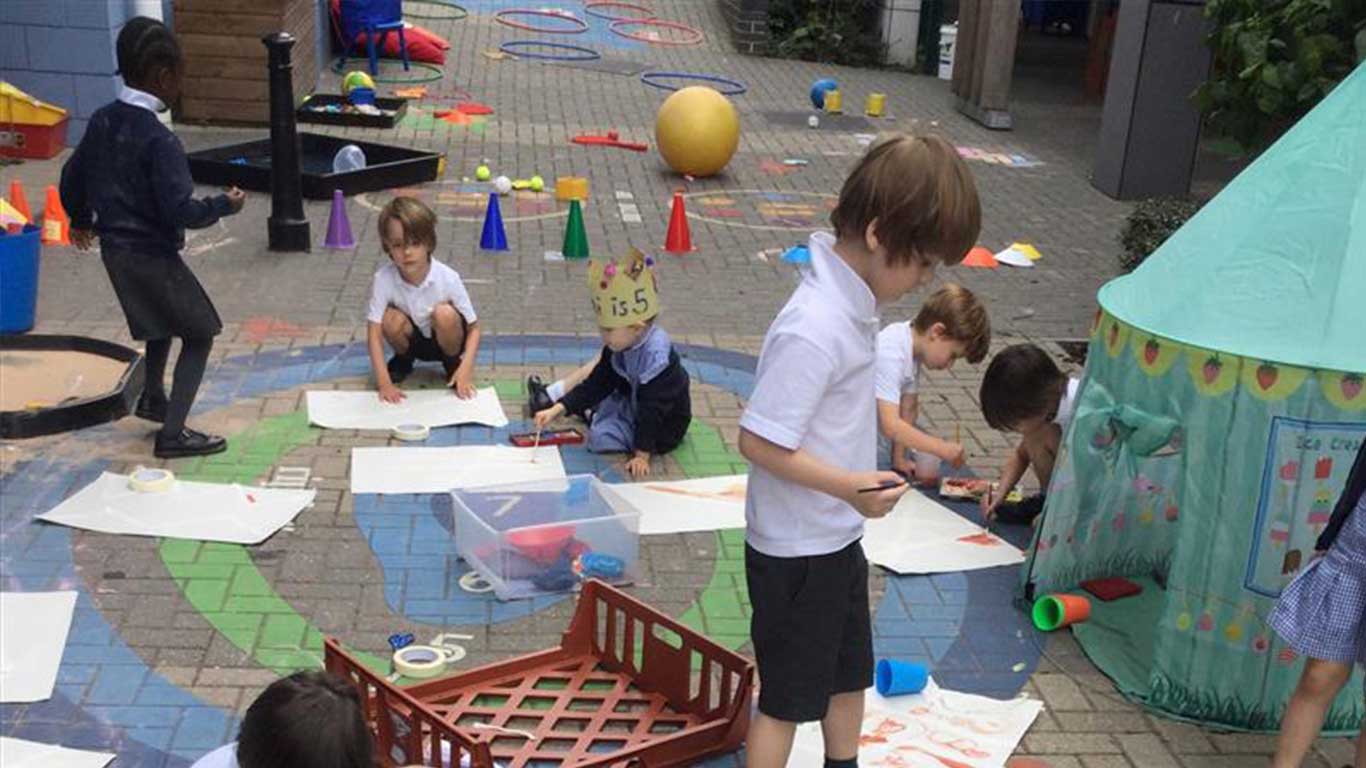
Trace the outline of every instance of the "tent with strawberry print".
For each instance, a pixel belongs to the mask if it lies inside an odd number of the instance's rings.
[[[1304,664],[1266,624],[1281,589],[1314,556],[1314,548],[1366,433],[1366,85],[1363,64],[1134,271],[1102,287],[1077,409],[1061,449],[1025,578],[1035,595],[1074,590],[1088,579],[1121,576],[1142,584],[1142,594],[1106,603],[1093,598],[1092,619],[1073,628],[1081,646],[1126,695],[1152,708],[1185,719],[1251,730],[1275,730]],[[1359,671],[1328,713],[1328,730],[1355,731],[1364,711]]]

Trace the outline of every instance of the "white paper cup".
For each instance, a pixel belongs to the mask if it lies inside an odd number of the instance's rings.
[[[941,476],[941,458],[934,454],[918,451],[914,451],[915,467],[915,476],[917,483],[923,486],[937,486]]]

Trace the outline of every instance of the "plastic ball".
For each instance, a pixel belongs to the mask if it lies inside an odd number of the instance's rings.
[[[817,79],[812,85],[810,92],[810,99],[813,105],[817,109],[824,109],[825,93],[831,90],[838,90],[838,85],[837,81],[831,78]]]
[[[808,119],[807,123],[810,128],[818,128],[820,123],[819,118],[815,115],[810,115]]]
[[[499,176],[493,180],[493,185],[496,192],[500,195],[506,195],[510,193],[513,187],[511,179],[506,176]]]
[[[486,165],[481,164],[476,169],[475,176],[478,181],[488,181],[492,175],[490,168]]]
[[[533,175],[530,180],[530,188],[534,191],[539,192],[544,190],[545,184],[544,179],[538,175]]]
[[[341,90],[343,96],[349,96],[352,90],[358,88],[369,88],[372,92],[375,88],[375,83],[369,74],[363,71],[358,70],[349,72],[345,75],[342,81]]]
[[[681,174],[696,177],[711,176],[723,169],[733,156],[738,146],[740,126],[738,113],[727,98],[714,89],[700,85],[679,90],[666,99],[658,111],[656,123],[656,142],[663,158],[672,169]]]

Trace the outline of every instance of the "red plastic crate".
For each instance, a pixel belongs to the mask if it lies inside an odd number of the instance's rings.
[[[55,156],[64,149],[68,118],[63,117],[54,125],[46,125],[15,123],[0,123],[0,155],[33,159],[47,159]]]
[[[381,766],[424,765],[457,768],[463,764],[476,768],[588,768],[592,766],[685,766],[709,755],[732,751],[742,744],[749,724],[754,672],[753,663],[607,584],[594,580],[584,585],[574,617],[558,648],[531,654],[401,689],[363,666],[333,639],[325,639],[325,668],[352,682],[361,693]]]

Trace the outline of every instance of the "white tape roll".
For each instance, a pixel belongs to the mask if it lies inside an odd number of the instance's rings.
[[[391,434],[395,439],[406,442],[417,442],[426,440],[430,435],[430,428],[422,424],[401,424],[392,429]]]
[[[440,648],[423,645],[410,645],[393,653],[393,664],[395,669],[404,676],[413,679],[425,679],[434,677],[444,672],[448,664],[463,657],[463,648],[458,655],[454,649],[444,647]]]
[[[487,593],[494,589],[493,584],[486,579],[477,571],[470,571],[460,577],[458,584],[465,591],[473,593]]]
[[[159,493],[167,491],[173,487],[175,480],[173,473],[168,470],[160,468],[146,468],[138,467],[129,477],[128,485],[134,491],[146,493]]]

